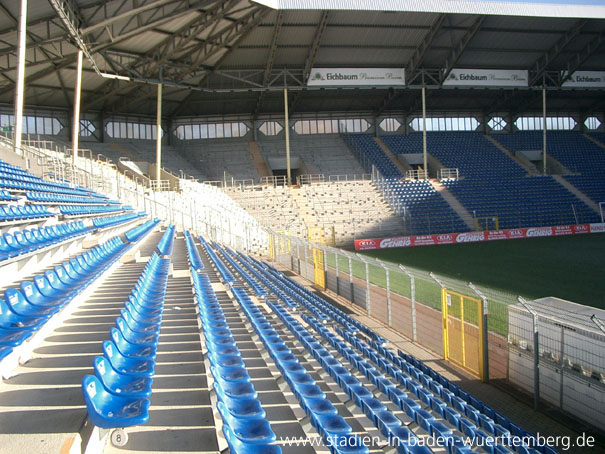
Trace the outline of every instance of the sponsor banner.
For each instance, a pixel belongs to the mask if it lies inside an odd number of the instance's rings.
[[[563,87],[570,88],[605,88],[605,72],[593,71],[575,71],[562,85]]]
[[[541,237],[545,237],[552,236],[553,234],[553,227],[540,227],[536,228],[530,228],[526,229],[525,236],[526,238]]]
[[[590,224],[590,233],[605,233],[605,224],[603,223],[600,223],[596,224]]]
[[[479,87],[483,86],[498,87],[528,87],[528,70],[501,70],[479,69],[458,69],[454,68],[449,74],[443,84],[445,86],[462,86]]]
[[[469,232],[461,233],[456,235],[456,242],[459,243],[475,242],[484,241],[486,232],[481,231],[483,232]]]
[[[431,245],[437,244],[436,239],[436,235],[424,235],[420,236],[417,236],[413,237],[414,242],[414,246],[418,246]]]
[[[380,249],[379,242],[380,244],[380,240],[376,239],[366,239],[362,240],[355,240],[355,249],[358,250],[369,250]]]
[[[355,250],[365,250],[437,245],[502,240],[571,235],[594,233],[605,233],[605,223],[596,223],[594,224],[562,225],[563,226],[509,229],[494,231],[470,232],[399,237],[394,238],[355,240]]]
[[[405,86],[405,77],[403,68],[312,68],[307,84],[309,86]]]
[[[395,248],[408,247],[412,245],[411,237],[399,237],[397,238],[389,238],[381,240],[379,244],[379,249],[391,248]]]
[[[509,236],[507,235],[507,231],[502,230],[499,230],[495,231],[487,231],[486,234],[486,238],[484,238],[488,241],[501,240],[509,239]]]

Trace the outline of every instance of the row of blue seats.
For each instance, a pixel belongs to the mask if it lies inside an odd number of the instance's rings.
[[[472,448],[459,435],[455,434],[452,429],[442,422],[446,419],[443,413],[447,409],[444,402],[438,399],[434,399],[431,393],[424,387],[402,372],[393,367],[387,367],[386,363],[384,370],[391,378],[385,375],[368,361],[367,351],[363,351],[358,343],[354,343],[364,354],[359,354],[346,343],[328,330],[319,322],[303,314],[303,319],[312,326],[324,340],[329,342],[353,367],[361,372],[378,389],[386,395],[418,425],[432,436],[441,440],[449,452],[472,453]],[[491,450],[492,454],[507,454],[511,452],[503,446],[494,444]],[[428,408],[424,409],[414,398],[409,396],[408,391]],[[357,340],[354,336],[342,329],[341,333],[347,334]],[[439,412],[439,417],[435,418],[431,411]],[[478,433],[474,436],[479,437],[483,433]],[[477,440],[472,435],[470,439]],[[403,389],[397,387],[401,385]]]
[[[6,233],[0,236],[0,261],[4,260],[38,250],[45,247],[65,241],[69,239],[89,233],[92,229],[84,225],[82,221],[73,222],[45,227],[35,228],[30,230],[18,231],[12,233]]]
[[[141,212],[137,213],[129,213],[121,215],[104,217],[100,218],[96,218],[92,220],[93,225],[98,228],[104,228],[111,227],[126,223],[132,220],[142,217],[146,216],[146,212]]]
[[[3,189],[1,190],[0,191],[0,201],[14,201],[19,200],[19,198],[11,195],[7,190]]]
[[[6,206],[0,206],[0,222],[7,221],[12,221],[28,219],[36,219],[56,216],[45,207],[40,205],[8,205]]]
[[[210,257],[215,264],[219,272],[223,278],[225,282],[234,282],[235,278],[225,265],[223,261],[219,258],[202,237],[198,237],[203,247],[206,252]]]
[[[149,418],[148,409],[150,405],[150,398],[163,313],[171,258],[161,258],[158,253],[154,252],[137,281],[116,322],[116,326],[110,329],[110,340],[102,341],[103,356],[96,357],[93,361],[95,375],[86,375],[82,381],[82,388],[89,418],[95,426],[106,429],[127,427],[146,423]],[[174,235],[174,231],[169,229],[164,233],[163,239]]]
[[[365,413],[387,439],[397,447],[399,453],[431,453],[428,449],[420,444],[416,435],[407,428],[402,427],[402,421],[397,418],[378,400],[337,360],[323,347],[321,343],[316,341],[311,334],[282,307],[278,303],[269,302],[270,307],[276,312],[297,338],[314,357]],[[234,288],[233,292],[246,312],[246,305],[253,304],[244,291]],[[419,425],[423,424],[427,427],[424,417],[428,419],[426,413],[414,411],[415,420]],[[270,353],[276,346],[274,339],[271,344],[266,346]],[[296,383],[310,384],[308,379],[299,378]],[[416,407],[421,407],[414,402],[410,401]],[[346,431],[347,426],[340,429]],[[324,329],[320,322],[316,322]]]
[[[256,278],[243,270],[241,266],[230,256],[230,254],[223,253],[223,256],[240,275],[252,288],[258,296],[264,296],[268,294],[268,293]],[[214,248],[218,250],[222,250],[221,246],[214,242],[213,243]]]
[[[313,337],[300,323],[296,321],[278,303],[268,302],[273,310],[279,314],[282,319],[299,340],[335,380],[347,393],[376,425],[384,436],[398,448],[399,452],[406,453],[412,452],[417,453],[431,453],[425,447],[421,447],[416,436],[408,429],[402,427],[402,422],[397,418],[379,401],[354,377],[326,350]],[[241,289],[233,289],[234,294],[242,293]],[[250,299],[240,297],[240,304],[244,305],[243,299]],[[267,347],[270,351],[273,346]],[[418,413],[419,417],[424,414]]]
[[[499,429],[499,433],[504,433],[509,430],[514,436],[531,438],[531,435],[521,429],[510,422],[503,416],[495,412],[472,396],[458,388],[458,387],[426,366],[422,365],[424,369],[431,372],[435,377],[439,377],[440,382],[449,385],[449,389],[454,393],[454,397],[462,399],[465,402],[469,412],[476,413],[474,412],[485,413],[481,419],[477,418],[473,419],[481,428],[486,430],[492,434],[496,428],[495,424],[502,423],[503,430]],[[404,369],[407,373],[411,370],[404,364],[389,350],[384,347],[381,343],[371,340],[373,351],[371,352],[366,348],[364,352],[369,358],[372,353],[373,361],[384,369],[384,364],[378,362],[377,356],[379,352],[384,355],[388,355],[397,360],[397,366]],[[361,349],[362,342],[355,336],[353,331],[336,329],[346,338],[351,342],[355,342],[357,347]],[[295,282],[276,273],[274,281],[278,279],[285,281],[289,281],[295,286],[299,286]],[[416,373],[412,368],[411,373],[418,378],[422,378],[422,372]],[[417,383],[414,388],[414,391],[421,392]],[[553,452],[545,446],[543,452]],[[390,370],[395,378],[394,370]],[[426,391],[423,397],[427,397]],[[527,452],[531,452],[529,447]],[[448,394],[447,391],[442,394]],[[449,405],[449,399],[446,399]],[[476,427],[475,430],[481,430]],[[302,301],[298,297],[298,301]],[[484,422],[480,425],[480,421]],[[251,263],[254,260],[250,259]]]
[[[360,331],[375,341],[380,344],[386,343],[386,340],[364,324],[324,300],[301,285],[290,279],[268,265],[264,264],[266,270],[273,275],[275,282],[284,286],[283,289],[286,293],[290,293],[299,302],[308,307],[313,307],[351,332]]]
[[[156,226],[161,222],[157,217],[144,223],[129,230],[125,232],[125,238],[130,242],[136,242],[145,235]]]
[[[255,389],[247,372],[239,350],[221,306],[213,289],[208,275],[203,273],[192,273],[196,300],[207,350],[207,357],[210,363],[210,370],[214,380],[213,387],[218,400],[217,407],[223,423],[222,430],[232,453],[252,453],[281,454],[281,448],[274,444],[276,436],[266,418],[266,413],[262,407]]]
[[[370,453],[368,449],[359,438],[352,433],[352,428],[341,415],[305,368],[293,354],[276,330],[250,298],[245,289],[241,289],[231,286],[232,292],[263,343],[267,351],[274,361],[302,408],[308,416],[312,424],[323,438],[325,443],[332,454],[347,453]]]
[[[94,197],[88,196],[88,197],[59,194],[44,192],[28,192],[25,193],[27,200],[34,202],[40,202],[56,204],[76,203],[77,204],[109,204],[111,205],[120,204],[120,201],[110,200],[104,197]]]
[[[260,282],[276,296],[285,304],[289,307],[294,308],[298,307],[298,303],[297,303],[291,298],[283,292],[275,285],[273,284],[271,280],[266,279],[263,275],[256,270],[245,260],[241,260],[242,265],[247,269],[248,273],[250,273]],[[259,296],[266,293],[262,287],[258,290],[255,286],[254,288]],[[223,248],[234,256],[237,256],[237,253],[226,247]]]
[[[59,208],[61,214],[66,215],[91,215],[104,213],[119,212],[124,210],[118,205],[91,206],[83,205],[60,205]]]
[[[47,323],[50,318],[66,305],[119,258],[128,246],[122,242],[120,238],[116,237],[49,270],[33,277],[33,282],[26,281],[21,283],[20,289],[6,289],[5,294],[6,301],[0,298],[0,359],[29,339]]]
[[[356,353],[330,333],[320,323],[304,317],[313,327],[356,367],[380,388],[390,395],[394,402],[401,404],[410,417],[415,418],[420,407],[415,408],[403,399],[401,390],[389,390],[390,386],[380,370],[394,379],[405,389],[410,392],[431,410],[435,412],[461,433],[473,439],[491,443],[495,436],[505,445],[495,443],[490,447],[493,453],[509,453],[508,445],[515,446],[515,451],[521,454],[535,453],[531,445],[532,436],[509,420],[421,362],[414,359],[414,364],[409,363],[404,359],[412,357],[401,352],[399,357],[388,349],[371,341],[369,345],[347,331],[337,328],[336,332],[360,352]],[[424,414],[423,420],[429,431],[436,430],[441,437],[450,438],[453,446],[464,446],[463,442],[451,433],[451,429],[444,427],[433,416]],[[516,446],[511,440],[512,436],[529,441],[529,445]],[[542,453],[550,453],[555,452],[544,446]],[[367,358],[378,370],[361,357]]]
[[[18,192],[34,191],[51,193],[75,195],[87,197],[91,195],[99,195],[91,191],[80,189],[74,189],[65,184],[59,183],[53,183],[33,176],[31,177],[21,177],[14,179],[5,177],[0,179],[0,187],[12,190]]]
[[[22,183],[27,183],[40,186],[40,190],[48,192],[54,192],[87,195],[94,192],[86,188],[80,187],[73,188],[65,183],[46,181],[22,168],[0,161],[0,186],[2,186],[2,180],[11,180]]]
[[[195,272],[199,272],[205,269],[203,262],[195,244],[194,238],[191,236],[190,232],[186,230],[184,233],[184,235],[188,257],[192,273]]]
[[[172,255],[174,246],[175,232],[175,225],[170,225],[165,232],[157,246],[157,250],[160,256],[168,256]]]

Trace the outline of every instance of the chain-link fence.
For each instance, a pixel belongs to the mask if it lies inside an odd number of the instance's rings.
[[[546,402],[601,428],[605,425],[605,333],[598,330],[595,323],[584,316],[584,326],[578,326],[573,314],[565,313],[572,321],[562,319],[561,313],[552,314],[552,305],[546,304],[530,303],[542,308],[539,324],[539,361],[533,361],[534,340],[530,312],[518,303],[518,295],[413,268],[385,262],[373,258],[283,235],[272,235],[273,254],[277,262],[314,282],[313,248],[324,251],[325,288],[367,311],[368,314],[407,337],[446,358],[452,358],[462,347],[467,355],[476,354],[474,358],[465,358],[466,369],[486,380],[504,380],[530,393],[537,393],[542,402]],[[448,310],[446,324],[443,315],[444,304]],[[466,338],[450,330],[466,332]],[[461,309],[467,311],[463,317],[460,313]],[[451,345],[459,341],[463,346]]]

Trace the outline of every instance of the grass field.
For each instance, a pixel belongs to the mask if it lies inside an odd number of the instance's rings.
[[[387,261],[401,264],[423,270],[432,271],[440,275],[450,277],[534,299],[547,296],[553,296],[589,306],[605,309],[605,234],[585,235],[474,243],[369,251],[364,254]]]

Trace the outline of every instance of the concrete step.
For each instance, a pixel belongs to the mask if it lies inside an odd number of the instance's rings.
[[[448,204],[458,215],[465,223],[470,230],[475,230],[475,224],[472,215],[468,211],[455,197],[439,180],[433,179],[429,179],[430,183],[435,189],[444,199]]]

